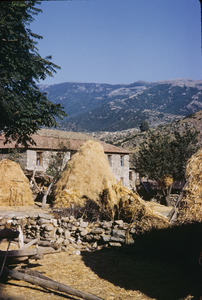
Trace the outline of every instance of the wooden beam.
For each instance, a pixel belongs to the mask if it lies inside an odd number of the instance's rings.
[[[14,270],[10,270],[6,269],[8,270],[4,270],[4,274],[8,276],[13,279],[26,281],[32,284],[53,290],[78,297],[81,299],[90,300],[103,300],[103,299],[91,294],[82,292],[67,285],[61,284],[56,281],[53,280],[46,277],[48,279],[45,279],[30,275],[22,273],[18,271]]]

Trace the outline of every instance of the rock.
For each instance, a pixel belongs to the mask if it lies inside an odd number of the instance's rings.
[[[124,238],[125,240],[126,233],[127,232],[123,230],[113,229],[112,231],[112,235],[113,237]]]
[[[72,254],[79,255],[81,254],[80,250],[73,250]]]
[[[103,222],[102,223],[102,227],[106,229],[110,229],[112,226],[112,221],[105,221]]]
[[[123,220],[116,220],[115,223],[116,225],[123,226],[123,222],[124,224]]]
[[[60,235],[64,234],[63,233],[63,229],[60,227],[57,228],[57,233]]]
[[[87,235],[88,234],[88,230],[81,228],[80,235],[83,237]]]
[[[51,219],[51,223],[56,227],[58,226],[57,219]]]
[[[71,234],[69,230],[65,230],[64,232],[64,236],[66,240],[67,239],[70,238]]]
[[[70,218],[68,217],[63,217],[60,219],[64,222],[69,222]]]
[[[125,241],[125,239],[118,237],[116,237],[112,236],[111,239],[112,242],[117,242],[124,243]]]
[[[91,231],[92,234],[103,234],[104,233],[104,229],[99,227],[97,228],[96,228],[92,230]]]
[[[59,237],[56,241],[57,244],[63,244],[64,240],[64,239],[60,237],[60,239]]]
[[[122,247],[122,245],[120,243],[116,242],[111,242],[108,244],[112,247]]]
[[[101,236],[103,241],[105,242],[109,242],[111,240],[111,236],[109,235],[103,235]]]
[[[88,227],[88,222],[84,222],[81,218],[80,222],[80,226],[81,228],[85,228]]]
[[[46,224],[50,223],[50,220],[48,219],[40,218],[38,221],[38,223],[39,225]]]
[[[45,224],[44,230],[47,231],[53,231],[54,230],[54,226],[51,224],[47,224],[46,226]]]

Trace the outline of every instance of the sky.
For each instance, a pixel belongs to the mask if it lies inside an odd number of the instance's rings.
[[[129,84],[141,80],[151,82],[181,78],[198,80],[202,80],[201,33],[201,23],[200,4],[199,0],[71,0],[60,0],[56,1],[43,1],[39,7],[44,11],[36,16],[34,22],[30,25],[32,32],[42,35],[43,39],[38,42],[39,54],[44,57],[52,54],[52,61],[61,67],[53,77],[49,77],[41,84],[54,84],[66,82],[86,82],[118,84]]]

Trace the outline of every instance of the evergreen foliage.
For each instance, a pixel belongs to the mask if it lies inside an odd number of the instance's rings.
[[[0,130],[5,134],[7,141],[13,139],[25,145],[29,142],[33,142],[30,135],[37,131],[41,126],[45,126],[49,127],[56,126],[57,117],[61,119],[65,114],[60,104],[52,104],[47,98],[45,93],[40,92],[36,84],[40,80],[44,80],[47,76],[51,76],[59,67],[51,62],[51,55],[43,58],[39,55],[37,47],[37,41],[43,37],[31,32],[29,28],[30,23],[35,19],[32,17],[42,11],[34,6],[41,3],[37,1],[1,1],[0,4],[0,93]]]
[[[154,180],[159,181],[165,176],[171,176],[175,180],[183,180],[185,176],[185,169],[187,161],[191,156],[191,155],[197,151],[197,132],[189,129],[185,129],[182,133],[175,131],[172,137],[170,134],[162,135],[161,133],[153,134],[151,131],[149,138],[140,145],[140,150],[138,156],[134,157],[134,163],[138,172],[142,175]]]
[[[148,131],[149,129],[149,125],[147,121],[145,119],[145,121],[141,123],[140,128],[141,132]]]

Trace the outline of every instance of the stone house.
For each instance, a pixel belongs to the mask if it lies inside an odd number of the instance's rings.
[[[32,136],[32,137],[35,142],[35,145],[29,145],[28,148],[18,148],[19,161],[23,169],[29,171],[37,171],[46,172],[50,162],[50,159],[55,155],[59,155],[63,153],[64,161],[64,166],[71,157],[80,147],[86,140],[95,140],[94,138],[86,134],[77,132],[70,132],[48,129],[42,129]],[[110,144],[99,141],[103,147],[105,153],[108,159],[109,164],[116,179],[119,181],[125,186],[129,188],[130,187],[129,174],[129,154],[130,152],[122,148],[114,146]],[[5,146],[4,143],[5,139],[3,135],[0,138],[0,159],[9,158],[11,154],[15,148],[15,142],[7,143]]]

